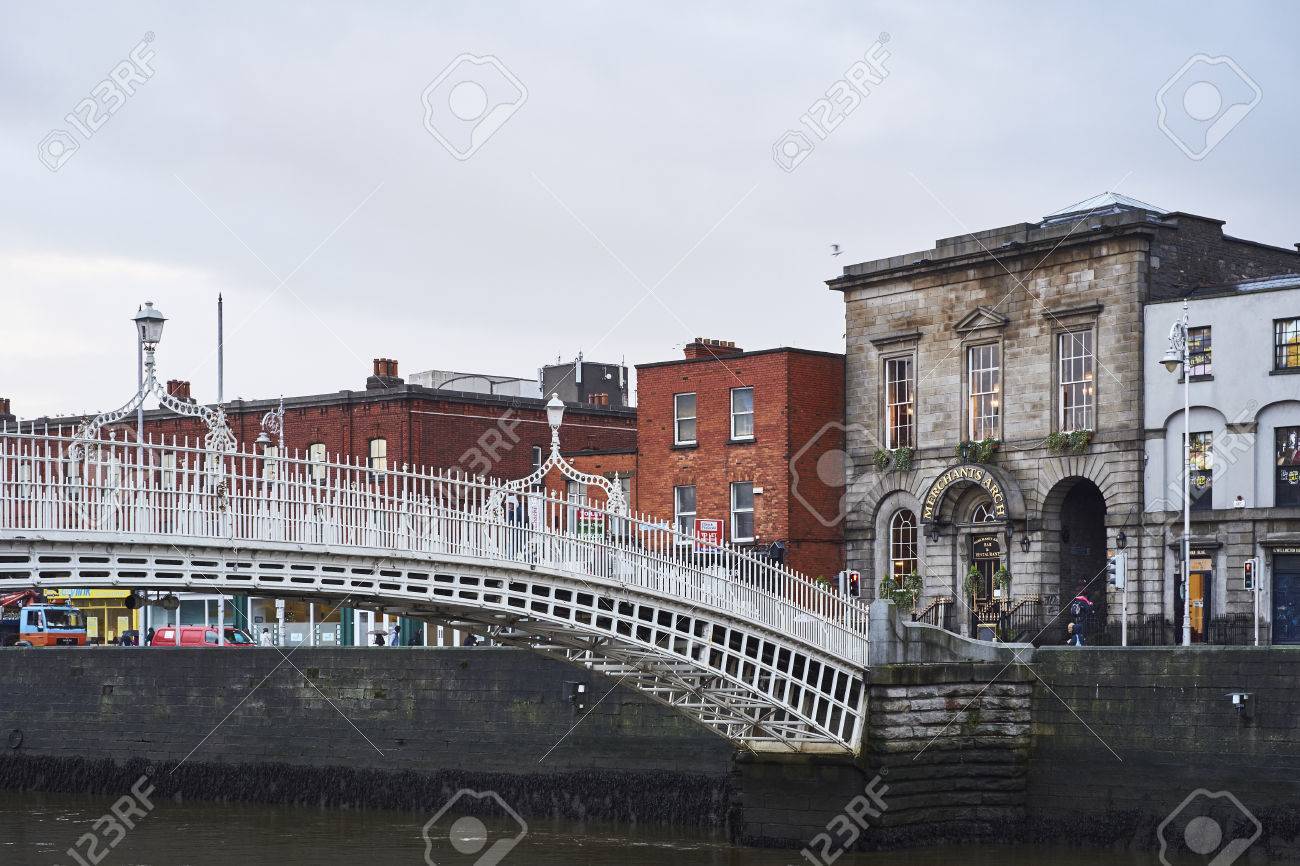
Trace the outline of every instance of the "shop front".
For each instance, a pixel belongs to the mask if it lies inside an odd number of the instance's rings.
[[[1272,591],[1272,643],[1277,644],[1300,645],[1300,547],[1280,547],[1273,549],[1271,559]]]
[[[1185,606],[1183,600],[1183,589],[1181,551],[1175,554],[1175,603],[1174,620],[1177,634],[1182,634],[1184,609],[1190,610],[1190,630],[1192,643],[1207,643],[1208,626],[1213,615],[1213,600],[1216,580],[1215,565],[1216,546],[1192,544],[1189,549],[1189,578],[1187,585],[1190,598],[1190,606]],[[1177,549],[1177,544],[1172,546]]]
[[[47,595],[53,603],[73,605],[82,611],[86,620],[88,644],[112,644],[120,640],[123,633],[136,627],[136,612],[126,608],[125,603],[130,593],[126,590],[104,589],[65,589],[48,591]]]

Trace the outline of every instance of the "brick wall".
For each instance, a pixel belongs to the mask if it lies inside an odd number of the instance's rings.
[[[450,396],[416,386],[398,386],[285,400],[285,439],[288,450],[305,457],[310,443],[323,442],[328,453],[365,461],[371,439],[386,438],[389,463],[397,467],[459,468],[469,473],[516,479],[531,473],[534,445],[549,453],[550,433],[543,400],[472,395]],[[561,433],[565,448],[633,449],[637,438],[635,410],[569,406],[566,411]],[[257,438],[264,413],[277,407],[274,401],[236,401],[225,404],[229,424],[241,446],[250,447]],[[155,411],[146,413],[145,435],[201,439],[207,430],[200,420]],[[119,439],[134,439],[133,420],[113,427]],[[69,433],[74,427],[65,421]]]
[[[1167,227],[1160,229],[1151,243],[1150,300],[1180,299],[1190,287],[1222,285],[1246,279],[1300,272],[1300,252],[1225,236],[1222,221],[1186,214],[1173,214],[1166,218]]]
[[[750,481],[764,492],[755,494],[755,535],[762,546],[779,539],[788,542],[788,565],[811,576],[832,575],[841,568],[839,521],[835,520],[837,489],[818,479],[817,466],[823,455],[842,446],[843,357],[788,349],[777,349],[638,366],[638,458],[642,473],[637,484],[639,509],[668,520],[674,514],[674,486],[695,485],[698,517],[723,520],[728,538],[731,532],[731,482]],[[731,440],[731,390],[744,387],[754,388],[754,440],[741,442]],[[697,445],[674,445],[674,394],[690,392],[697,394]],[[795,495],[797,491],[830,518],[824,526]],[[798,452],[799,487],[790,466]],[[817,435],[828,424],[832,429]]]

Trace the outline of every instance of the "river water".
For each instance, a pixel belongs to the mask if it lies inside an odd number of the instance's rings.
[[[426,817],[394,812],[353,812],[256,805],[222,805],[158,801],[147,817],[134,819],[135,827],[121,835],[102,822],[95,851],[103,856],[97,866],[222,866],[265,863],[274,866],[356,866],[427,863],[423,827]],[[470,833],[462,854],[447,844],[457,825],[441,838],[431,862],[513,866],[666,866],[781,866],[808,863],[798,852],[732,847],[718,835],[674,829],[530,821],[522,839],[509,846],[519,828],[494,819],[485,824],[467,819],[488,832],[488,843]],[[7,866],[82,866],[67,850],[90,832],[114,799],[66,795],[22,795],[0,792],[0,864]],[[881,854],[845,854],[834,861],[837,866],[904,864],[911,866],[1088,866],[1156,863],[1154,856],[1029,847],[961,847]]]

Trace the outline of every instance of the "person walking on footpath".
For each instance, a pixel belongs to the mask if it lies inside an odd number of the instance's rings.
[[[388,636],[388,646],[400,646],[400,624],[395,623],[390,626]]]
[[[1069,606],[1070,626],[1068,644],[1076,646],[1084,646],[1087,629],[1087,624],[1093,610],[1093,604],[1081,588]]]
[[[260,645],[263,647],[269,647],[273,646],[272,637],[268,627],[264,627],[260,637]]]

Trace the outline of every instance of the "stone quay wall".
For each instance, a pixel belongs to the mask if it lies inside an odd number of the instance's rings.
[[[869,669],[864,745],[859,756],[741,753],[712,732],[625,687],[554,659],[511,648],[300,649],[285,663],[276,650],[0,649],[0,742],[0,789],[121,795],[142,772],[150,772],[162,797],[407,810],[427,817],[460,788],[495,791],[524,816],[723,827],[736,843],[795,848],[813,845],[820,833],[841,839],[849,805],[867,790],[879,791],[884,807],[847,848],[874,849],[979,839],[1158,849],[1158,826],[1195,791],[1231,792],[1262,825],[1256,849],[1276,863],[1300,855],[1300,694],[1294,687],[1300,648],[1019,648],[967,642],[977,661],[943,662],[937,656],[956,651],[925,627],[894,622],[901,640]],[[570,701],[575,683],[587,686],[582,709]],[[1244,713],[1232,707],[1233,692],[1250,694]]]

